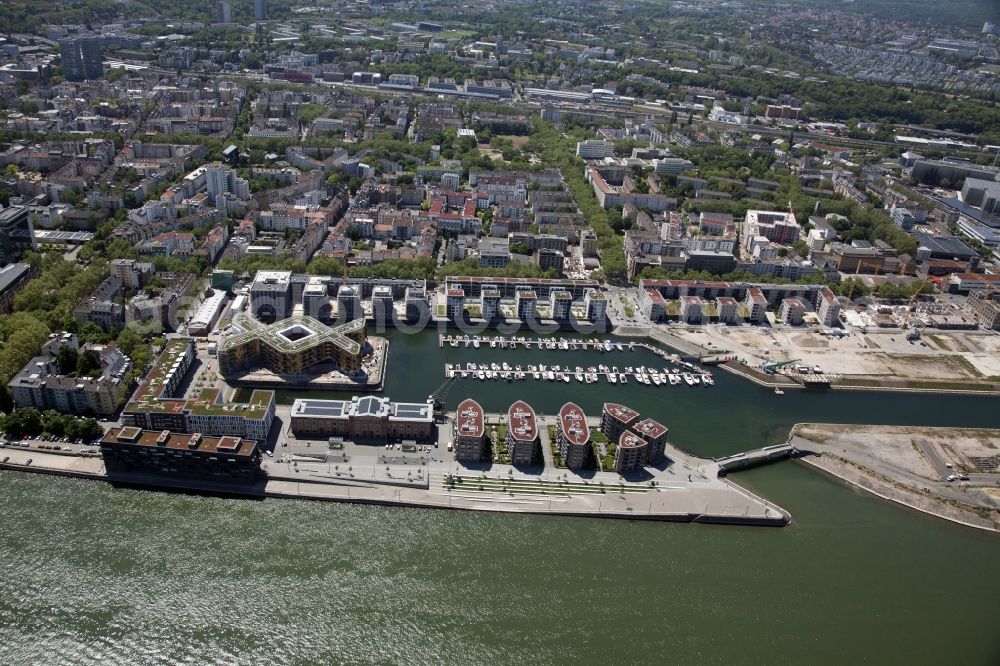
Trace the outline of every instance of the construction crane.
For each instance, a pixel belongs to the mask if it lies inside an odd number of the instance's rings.
[[[917,297],[921,294],[928,283],[922,280],[917,282],[917,287],[912,294],[907,303],[907,308],[911,309]]]
[[[851,283],[848,295],[847,294],[848,300],[852,300],[854,291],[858,281],[858,277],[862,266],[868,265],[874,267],[875,271],[873,276],[877,276],[880,269],[881,269],[881,265],[867,262],[863,260],[859,260],[854,275],[854,279]]]

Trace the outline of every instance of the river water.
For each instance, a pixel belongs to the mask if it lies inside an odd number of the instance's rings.
[[[124,489],[91,482],[0,472],[0,664],[254,664],[369,663],[373,664],[644,663],[715,664],[999,664],[1000,640],[996,611],[1000,538],[918,514],[860,493],[791,461],[736,474],[732,477],[792,512],[794,524],[783,529],[630,522],[467,513],[285,501],[252,502]],[[716,387],[652,387],[457,380],[440,390],[450,409],[469,394],[491,410],[503,410],[518,396],[548,414],[570,399],[595,416],[605,400],[621,401],[669,426],[671,441],[698,455],[716,456],[783,440],[791,423],[805,421],[1000,426],[996,398],[854,393],[772,393],[718,371]],[[443,363],[472,361],[590,365],[650,365],[657,359],[649,352],[615,353],[438,348],[436,335],[392,336],[386,394],[396,400],[420,400],[444,383]]]

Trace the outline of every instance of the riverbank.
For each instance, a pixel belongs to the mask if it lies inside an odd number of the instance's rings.
[[[994,462],[1000,460],[1000,430],[953,428],[919,428],[903,426],[871,426],[828,424],[798,424],[791,431],[789,442],[801,452],[800,461],[877,496],[925,513],[970,527],[1000,532],[1000,470]]]
[[[616,485],[595,482],[587,488],[565,480],[536,480],[533,485],[515,488],[506,472],[483,473],[465,470],[463,488],[449,482],[451,474],[430,471],[419,484],[401,483],[399,477],[394,481],[366,480],[361,473],[334,477],[326,472],[327,465],[295,464],[254,485],[243,486],[138,474],[108,476],[101,458],[55,455],[35,450],[7,449],[0,469],[79,478],[160,490],[204,493],[256,499],[303,499],[392,506],[561,516],[742,525],[785,526],[792,519],[788,512],[726,479],[706,478],[695,487],[684,484]],[[490,483],[509,488],[503,492],[489,490]]]

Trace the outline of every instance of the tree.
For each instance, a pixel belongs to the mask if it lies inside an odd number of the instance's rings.
[[[44,432],[57,436],[64,436],[67,424],[73,418],[62,414],[53,409],[49,409],[41,414],[42,428]]]
[[[76,349],[69,345],[64,345],[59,348],[56,356],[57,366],[61,375],[72,375],[77,369],[79,361],[79,355]]]
[[[104,341],[107,337],[107,333],[96,324],[88,321],[81,325],[78,332],[78,337],[81,342],[99,342]]]
[[[92,350],[87,350],[79,355],[77,367],[77,375],[82,377],[86,376],[90,376],[100,371],[101,367],[101,363],[100,358],[96,351]]]
[[[0,419],[0,429],[13,437],[22,437],[25,435],[36,435],[42,432],[42,419],[37,409],[33,408],[18,408],[6,416]]]
[[[28,313],[17,312],[0,318],[0,384],[5,385],[39,352],[41,346],[48,338],[49,330],[46,325]]]
[[[78,427],[78,436],[86,440],[96,440],[103,436],[103,429],[97,420],[90,417],[76,420]]]

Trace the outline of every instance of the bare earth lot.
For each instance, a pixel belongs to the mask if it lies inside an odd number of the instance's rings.
[[[1000,430],[893,426],[866,426],[839,424],[799,424],[793,430],[789,441],[804,454],[800,460],[886,498],[947,519],[987,529],[1000,530]]]
[[[750,366],[757,367],[766,362],[794,360],[810,367],[820,366],[824,372],[841,376],[838,384],[875,385],[918,388],[990,389],[1000,385],[1000,334],[985,331],[925,332],[919,341],[910,342],[899,331],[852,332],[841,338],[824,336],[816,330],[786,329],[761,329],[749,326],[729,327],[713,325],[689,329],[673,328],[671,333],[706,348],[733,352]]]

